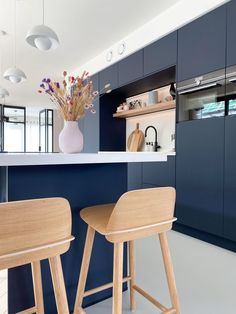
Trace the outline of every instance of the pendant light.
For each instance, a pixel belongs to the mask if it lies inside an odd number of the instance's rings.
[[[4,73],[3,77],[13,83],[18,83],[26,80],[26,76],[24,72],[20,69],[16,67],[16,0],[14,0],[14,15],[15,19],[14,24],[14,62],[15,66],[6,70]]]
[[[9,92],[4,88],[0,86],[0,98],[4,98],[5,100],[5,97],[9,96]]]
[[[42,0],[42,2],[43,24],[34,26],[27,34],[26,39],[27,43],[33,47],[38,49],[42,51],[46,51],[52,49],[56,49],[59,45],[59,40],[57,35],[52,29],[45,25],[44,24],[44,0]]]

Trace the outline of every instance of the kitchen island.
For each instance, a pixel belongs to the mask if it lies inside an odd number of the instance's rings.
[[[105,203],[115,202],[127,189],[127,171],[128,163],[139,162],[166,162],[169,156],[176,153],[148,153],[102,152],[97,154],[75,154],[71,155],[59,154],[0,154],[0,192],[1,202],[28,199],[50,197],[64,197],[69,200],[72,210],[73,228],[72,233],[75,238],[68,253],[62,256],[62,261],[70,310],[73,310],[79,272],[81,263],[86,232],[86,226],[79,217],[79,212],[83,207]],[[12,314],[34,305],[30,265],[9,269],[8,281],[9,293],[9,306],[8,313]],[[86,290],[112,281],[113,254],[112,247],[103,237],[97,235],[95,240],[94,253],[96,260],[92,257]],[[45,314],[55,314],[56,310],[48,262],[44,261],[42,265],[42,273],[44,289],[45,307]],[[110,289],[86,298],[84,305],[90,305],[111,296],[112,292]],[[124,271],[126,272],[126,265]]]

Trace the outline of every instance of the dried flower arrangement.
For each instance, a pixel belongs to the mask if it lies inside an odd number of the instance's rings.
[[[85,116],[86,111],[90,111],[92,113],[96,113],[93,103],[96,97],[99,97],[99,92],[93,90],[93,83],[90,77],[88,72],[84,71],[81,77],[79,76],[75,77],[71,76],[68,76],[66,70],[63,73],[64,78],[62,84],[58,82],[53,82],[48,78],[44,78],[41,83],[39,93],[45,93],[49,95],[52,102],[57,105],[65,121],[77,121]],[[110,84],[106,84],[102,91],[106,93],[111,93]]]

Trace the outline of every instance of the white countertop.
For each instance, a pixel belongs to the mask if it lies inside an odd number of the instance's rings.
[[[92,154],[85,153],[75,154],[49,153],[4,153],[0,154],[0,166],[15,166],[38,165],[48,165],[71,164],[86,164],[109,163],[118,163],[141,162],[154,162],[167,161],[167,157],[175,154],[175,152],[114,152],[101,152]]]

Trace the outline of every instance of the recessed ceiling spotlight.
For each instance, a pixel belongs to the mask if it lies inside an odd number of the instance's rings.
[[[126,47],[126,43],[124,42],[123,42],[119,44],[118,49],[118,54],[121,55],[125,52]]]
[[[111,50],[109,50],[106,55],[106,58],[107,62],[111,62],[111,61],[113,57],[113,51]]]

